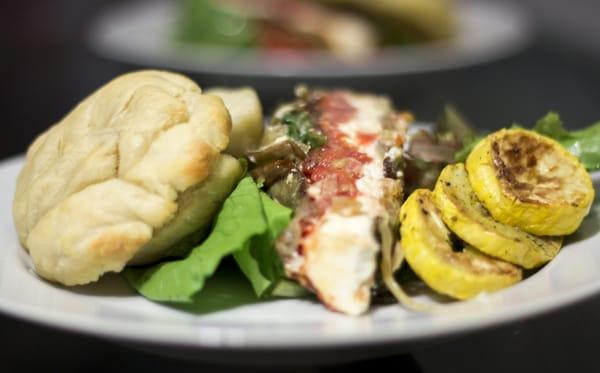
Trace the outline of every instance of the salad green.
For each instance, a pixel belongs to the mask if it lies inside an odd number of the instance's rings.
[[[184,0],[180,12],[176,39],[180,41],[216,46],[239,47],[251,46],[256,36],[256,31],[253,24],[249,22],[246,17],[237,12],[232,11],[220,6],[214,2],[203,0]]]
[[[234,253],[233,255],[240,268],[251,283],[255,292],[258,297],[294,297],[306,295],[307,290],[286,278],[282,264],[277,252],[273,249],[274,241],[290,222],[292,215],[292,210],[274,201],[265,192],[260,192],[260,198],[263,207],[268,228],[264,234],[254,237],[248,246]]]
[[[568,131],[564,129],[562,121],[557,113],[551,112],[537,122],[533,130],[539,133],[552,138],[559,142],[573,154],[580,158],[580,160],[587,170],[595,170],[600,169],[600,122],[595,123],[582,130]]]
[[[241,180],[233,192],[225,201],[216,219],[211,233],[201,244],[193,248],[186,258],[162,262],[150,266],[128,268],[123,272],[129,283],[142,295],[154,301],[185,302],[192,302],[195,295],[203,289],[206,280],[214,274],[223,258],[237,252],[245,252],[236,257],[238,264],[249,279],[258,295],[265,295],[283,279],[283,272],[278,266],[277,255],[272,248],[273,240],[289,221],[291,213],[287,208],[281,206],[259,191],[258,186],[250,176]],[[253,271],[258,268],[259,272]]]
[[[486,135],[474,135],[465,139],[462,148],[457,151],[454,155],[455,160],[458,162],[464,162],[473,149]]]
[[[311,149],[322,146],[326,143],[326,137],[320,131],[316,130],[308,112],[303,110],[291,110],[285,114],[281,119],[281,124],[286,125],[288,129],[288,135],[292,138],[300,142],[310,146]]]

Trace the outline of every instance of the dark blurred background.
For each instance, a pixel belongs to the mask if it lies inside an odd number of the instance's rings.
[[[410,76],[358,79],[351,82],[323,80],[310,80],[311,85],[347,85],[390,95],[398,107],[412,110],[420,120],[435,121],[445,102],[455,103],[476,126],[489,129],[515,122],[530,124],[550,110],[557,110],[569,128],[581,127],[600,119],[600,40],[597,36],[600,31],[600,1],[590,0],[563,1],[557,0],[512,0],[526,9],[537,32],[536,39],[529,47],[515,55],[495,62],[469,68]],[[137,68],[97,57],[87,46],[88,28],[96,14],[107,7],[125,1],[105,0],[64,0],[42,1],[22,0],[0,2],[0,70],[2,77],[0,96],[0,118],[3,132],[0,138],[0,159],[22,153],[34,136],[58,120],[86,95],[118,74]],[[56,331],[0,316],[0,370],[19,371],[43,367],[62,367],[61,371],[97,370],[111,368],[146,368],[151,371],[177,369],[185,371],[198,368],[194,364],[163,359],[106,342]],[[422,370],[412,357],[404,355],[396,358],[325,369],[332,371],[382,366],[392,361],[404,372]],[[201,86],[238,83],[235,78],[196,75],[192,76]],[[289,78],[269,80],[260,84],[290,86],[301,81]],[[268,96],[263,98],[267,111],[287,97]],[[230,371],[229,368],[207,365],[206,370]],[[572,316],[580,315],[583,305],[570,311]],[[536,339],[530,328],[529,338],[533,343]],[[241,83],[252,84],[252,79],[244,79]],[[566,356],[566,364],[576,364]],[[438,356],[447,356],[438,349]],[[545,329],[538,323],[536,328]],[[596,304],[588,302],[585,307]]]
[[[550,110],[559,111],[569,127],[580,127],[600,118],[600,91],[597,87],[600,80],[600,44],[595,36],[599,29],[596,18],[600,11],[600,2],[591,0],[555,1],[534,0],[514,1],[526,8],[538,33],[535,42],[523,52],[506,59],[470,68],[410,76],[356,79],[351,82],[311,80],[312,85],[348,85],[362,89],[391,94],[398,107],[413,110],[420,120],[434,120],[445,102],[455,103],[476,126],[494,128],[516,121],[529,124]],[[0,6],[0,36],[2,43],[0,66],[3,77],[0,105],[5,134],[0,151],[0,158],[23,152],[34,135],[58,120],[80,100],[100,85],[120,73],[137,68],[117,63],[98,57],[87,47],[88,28],[97,12],[113,4],[125,2],[110,0],[71,0],[2,2]],[[203,86],[218,84],[253,83],[252,79],[205,76],[195,74],[194,78]],[[297,79],[279,79],[260,83],[268,85],[292,85],[301,81]],[[269,108],[287,97],[263,97],[265,105]]]

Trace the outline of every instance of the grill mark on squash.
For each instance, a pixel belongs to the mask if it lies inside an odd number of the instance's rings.
[[[549,152],[556,152],[551,145],[525,134],[505,135],[491,144],[493,162],[495,166],[497,175],[503,185],[509,189],[518,200],[525,203],[546,204],[543,200],[552,199],[554,191],[562,188],[563,181],[559,178],[540,174],[536,167],[543,156]],[[550,189],[535,188],[540,185],[551,185]]]
[[[431,198],[427,197],[418,199],[421,213],[423,213],[423,219],[430,228],[431,232],[436,235],[442,234],[447,246],[446,248],[438,247],[436,249],[441,258],[448,263],[467,269],[471,273],[477,276],[488,274],[492,274],[516,276],[520,275],[520,270],[515,266],[511,264],[492,257],[468,245],[457,236],[453,234],[443,222],[440,211]],[[438,219],[443,225],[443,229],[439,229],[433,219]]]

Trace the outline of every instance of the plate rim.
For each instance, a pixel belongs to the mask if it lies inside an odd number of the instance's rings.
[[[469,10],[484,9],[495,14],[499,12],[513,21],[515,26],[514,34],[501,40],[494,48],[484,50],[483,45],[478,49],[466,53],[452,54],[444,53],[452,43],[448,42],[424,43],[420,45],[382,48],[383,53],[392,55],[374,59],[367,64],[331,66],[336,62],[331,56],[324,58],[327,63],[318,65],[311,69],[290,69],[280,62],[270,68],[237,69],[226,64],[207,65],[206,60],[200,63],[192,54],[169,49],[170,53],[180,53],[174,57],[164,52],[154,55],[147,51],[141,53],[124,45],[120,45],[106,35],[110,24],[110,19],[117,19],[120,11],[130,11],[141,4],[151,7],[164,6],[164,0],[143,1],[139,0],[127,3],[114,5],[103,10],[92,22],[87,34],[87,43],[91,50],[107,59],[136,66],[151,67],[155,66],[201,74],[247,77],[258,76],[266,78],[299,78],[306,79],[329,78],[363,78],[379,76],[396,76],[413,75],[458,69],[487,63],[509,57],[528,46],[535,37],[536,28],[531,21],[531,17],[521,7],[513,3],[499,3],[468,1],[457,2],[457,18]],[[395,62],[407,52],[412,50],[414,55],[410,66],[401,68]],[[371,62],[382,62],[375,68],[371,68]],[[315,55],[328,56],[324,53],[307,53]],[[422,64],[424,58],[431,62]],[[416,63],[415,56],[420,62]]]
[[[580,286],[558,297],[546,296],[528,302],[509,305],[502,308],[502,313],[487,312],[473,321],[472,316],[463,316],[452,314],[453,323],[426,329],[411,329],[405,334],[397,322],[392,323],[390,328],[379,329],[375,332],[361,333],[360,331],[340,332],[329,335],[320,334],[316,341],[314,331],[300,331],[297,324],[287,326],[278,324],[279,331],[292,331],[294,335],[292,339],[274,333],[274,338],[266,338],[264,324],[257,324],[244,331],[245,335],[241,340],[237,335],[238,327],[220,325],[175,323],[166,328],[145,328],[144,324],[132,323],[120,319],[98,318],[65,312],[48,313],[38,307],[16,303],[0,297],[0,312],[24,320],[54,328],[111,339],[155,345],[180,346],[190,348],[244,350],[284,350],[312,348],[316,349],[364,346],[374,346],[386,344],[411,344],[420,341],[442,338],[451,335],[465,334],[511,323],[548,313],[585,300],[600,292],[600,280]],[[0,170],[22,164],[23,156],[19,155],[0,161]],[[370,317],[367,315],[358,317],[339,315],[346,320],[360,320]],[[196,328],[196,333],[185,333],[182,328]],[[595,182],[600,181],[600,172],[593,173]],[[208,331],[208,337],[198,335],[204,331]],[[9,249],[6,255],[11,255],[14,249]],[[383,319],[373,323],[383,323]]]

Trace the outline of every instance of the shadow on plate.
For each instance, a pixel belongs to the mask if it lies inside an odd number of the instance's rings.
[[[110,273],[103,276],[99,281],[85,285],[81,285],[68,287],[54,282],[49,281],[41,277],[35,272],[31,259],[25,250],[21,250],[18,254],[18,258],[21,265],[24,267],[27,274],[34,277],[40,281],[54,288],[82,295],[93,296],[104,296],[121,297],[134,296],[135,292],[131,289],[125,280],[119,275],[114,273]]]
[[[227,310],[247,305],[277,301],[277,299],[258,299],[248,281],[240,271],[225,266],[217,271],[214,276],[207,280],[205,287],[194,298],[194,302],[185,304],[181,303],[160,303],[166,306],[174,308],[186,312],[201,315]]]
[[[113,273],[110,273],[103,276],[99,281],[90,284],[72,287],[66,287],[57,285],[53,285],[81,295],[105,297],[125,297],[138,296],[121,275]]]
[[[193,303],[172,303],[164,302],[160,304],[183,311],[196,314],[204,314],[216,312],[241,306],[262,302],[256,296],[248,282],[241,273],[228,269],[220,268],[206,283],[203,289],[194,298]]]

